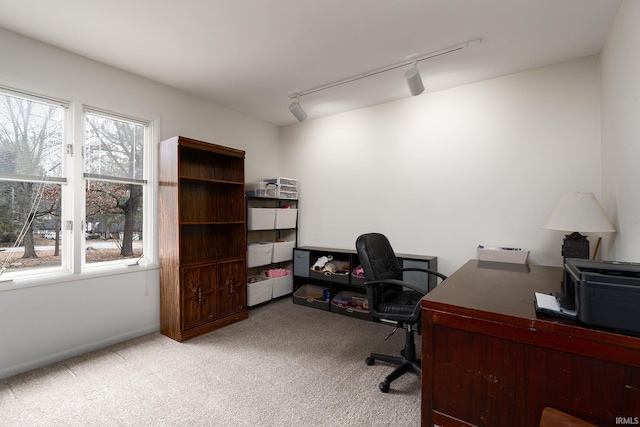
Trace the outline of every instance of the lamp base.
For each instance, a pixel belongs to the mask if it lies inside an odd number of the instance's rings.
[[[574,232],[565,236],[563,243],[563,250],[562,250],[564,259],[568,258],[572,258],[589,259],[589,242],[586,236],[582,235],[578,232]]]
[[[589,242],[586,236],[582,235],[578,232],[574,232],[565,236],[563,243],[562,251],[563,259],[563,268],[567,258],[589,259]],[[573,282],[567,277],[567,273],[565,269],[562,285],[561,288],[563,292],[555,294],[561,307],[570,310],[576,310],[575,299],[575,292],[573,288]]]

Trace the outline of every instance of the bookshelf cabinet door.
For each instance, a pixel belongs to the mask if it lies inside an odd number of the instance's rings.
[[[184,268],[182,272],[183,293],[182,297],[183,317],[182,321],[183,325],[182,330],[186,330],[212,321],[216,318],[214,298],[215,296],[216,264],[212,265]]]
[[[218,286],[217,290],[218,298],[217,303],[218,315],[219,319],[242,311],[246,309],[246,270],[245,259],[241,260],[226,262],[222,262],[218,264]]]

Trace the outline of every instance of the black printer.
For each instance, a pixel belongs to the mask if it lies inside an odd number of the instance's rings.
[[[640,263],[634,263],[610,261],[601,261],[582,259],[566,259],[564,267],[565,273],[565,289],[570,290],[574,293],[577,319],[588,325],[627,332],[640,333]]]

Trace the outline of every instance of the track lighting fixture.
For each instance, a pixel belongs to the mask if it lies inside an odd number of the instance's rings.
[[[348,83],[385,72],[409,65],[413,64],[413,67],[406,71],[404,75],[410,90],[411,96],[416,96],[424,92],[425,89],[417,66],[418,62],[455,52],[480,44],[481,40],[477,39],[422,56],[416,55],[409,56],[405,61],[374,70],[341,80],[306,90],[293,92],[288,96],[297,100],[290,104],[289,109],[298,121],[302,122],[307,118],[307,114],[302,108],[299,103],[300,97]]]
[[[415,96],[419,95],[424,92],[425,89],[422,81],[420,73],[417,67],[417,63],[414,63],[414,66],[405,72],[404,76],[407,82],[411,95]]]
[[[304,121],[307,117],[307,114],[300,105],[299,100],[299,95],[296,100],[289,105],[289,108],[290,112],[294,115],[296,119],[300,122]]]

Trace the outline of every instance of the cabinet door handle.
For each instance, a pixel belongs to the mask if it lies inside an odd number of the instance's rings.
[[[233,293],[234,292],[233,281],[231,278],[229,281],[229,293]]]
[[[202,302],[202,287],[200,286],[198,286],[198,304],[200,305]]]

